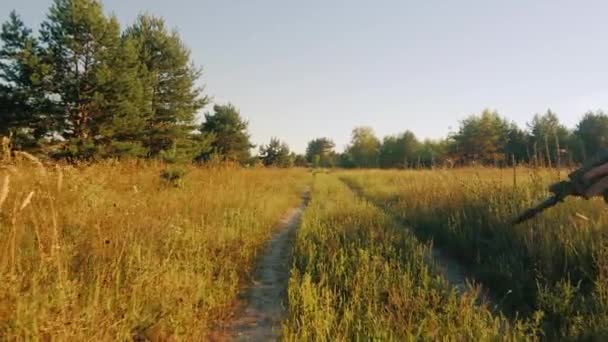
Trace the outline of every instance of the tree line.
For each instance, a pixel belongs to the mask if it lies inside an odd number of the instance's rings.
[[[0,36],[0,135],[10,138],[11,148],[70,161],[110,158],[154,158],[169,162],[218,160],[278,167],[305,166],[357,168],[411,168],[481,164],[502,166],[522,163],[548,167],[578,163],[608,146],[608,116],[602,111],[588,112],[573,130],[566,128],[552,111],[535,115],[524,130],[490,109],[461,121],[458,130],[439,140],[419,140],[411,130],[379,139],[368,126],[353,129],[351,141],[342,153],[336,153],[334,141],[324,137],[311,140],[303,155],[292,152],[286,143],[273,137],[268,144],[257,146],[258,154],[254,156],[247,123],[233,104],[217,104],[205,114],[203,123],[197,123],[196,116],[211,101],[198,84],[203,71],[193,62],[189,51],[177,31],[168,29],[163,18],[148,14],[140,15],[132,25],[122,29],[115,15],[105,15],[101,2],[96,0],[54,0],[36,33],[26,26],[18,14],[13,11],[2,25]]]
[[[329,139],[325,138],[312,140],[307,147],[306,159],[310,164],[329,167],[336,166],[348,168],[411,168],[446,167],[476,165],[509,166],[516,164],[524,164],[541,167],[555,167],[579,164],[587,158],[608,150],[608,115],[601,110],[586,112],[574,129],[569,129],[560,123],[558,116],[550,110],[543,114],[535,114],[524,130],[503,117],[496,111],[487,109],[476,115],[472,115],[461,121],[458,130],[439,140],[419,140],[410,130],[400,134],[387,136],[380,140],[370,127],[357,127],[352,132],[351,141],[343,153],[334,153],[335,144]]]

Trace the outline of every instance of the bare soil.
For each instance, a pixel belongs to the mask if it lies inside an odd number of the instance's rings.
[[[308,202],[309,196],[308,191],[303,197],[302,203],[299,207],[291,209],[281,221],[277,232],[268,243],[257,263],[253,283],[241,296],[243,302],[234,319],[220,332],[215,332],[212,340],[259,341],[271,341],[280,339],[280,324],[286,313],[287,301],[287,290],[291,261],[292,243],[304,209]]]

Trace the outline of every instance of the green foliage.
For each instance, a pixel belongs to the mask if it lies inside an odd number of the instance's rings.
[[[399,135],[385,137],[380,148],[379,155],[379,165],[384,168],[396,168],[394,167],[405,168],[414,164],[418,156],[421,146],[415,135],[411,131],[407,131]]]
[[[608,115],[600,110],[596,112],[590,112],[586,113],[577,126],[574,132],[574,136],[581,142],[581,151],[583,154],[582,158],[591,157],[608,148]]]
[[[204,160],[209,158],[212,153],[219,155],[224,160],[244,163],[248,161],[250,157],[250,149],[255,146],[250,142],[250,136],[248,132],[248,122],[243,119],[237,109],[231,104],[225,105],[215,105],[213,109],[215,113],[205,113],[205,121],[200,128],[201,134],[211,134],[215,137],[211,145],[211,150],[202,154],[200,158]]]
[[[271,138],[269,145],[264,145],[260,146],[260,157],[264,165],[267,166],[283,167],[284,168],[293,166],[294,162],[294,158],[291,154],[288,145],[276,138]]]
[[[16,136],[15,147],[33,147],[46,138],[44,142],[63,146],[60,150],[52,151],[52,155],[75,159],[90,159],[102,157],[152,157],[169,154],[184,155],[183,160],[189,160],[207,149],[207,139],[193,134],[195,115],[208,101],[196,84],[201,72],[191,64],[189,52],[182,43],[177,32],[166,30],[162,19],[144,15],[122,35],[117,18],[104,15],[101,3],[95,0],[55,0],[41,26],[39,38],[35,38],[16,14],[12,13],[2,28],[0,56],[0,134]]]
[[[173,168],[168,168],[161,171],[161,179],[162,179],[169,184],[176,187],[181,187],[183,183],[182,179],[186,175],[187,171],[183,168],[177,167],[171,167]]]
[[[49,114],[50,106],[50,101],[44,97],[44,85],[50,71],[50,66],[43,60],[38,40],[32,35],[32,31],[26,27],[21,19],[15,12],[11,12],[8,21],[3,24],[0,34],[1,47],[0,54],[0,134],[13,137],[13,147],[18,149],[35,146],[38,140],[50,132],[52,119]]]
[[[562,157],[562,150],[567,148],[568,144],[571,140],[570,133],[567,128],[560,123],[556,114],[549,109],[544,115],[540,115],[536,114],[528,125],[530,132],[530,142],[532,146],[532,150],[533,160],[538,164],[555,166],[558,160],[558,156]]]
[[[508,133],[508,125],[505,119],[501,118],[496,111],[491,111],[486,109],[478,116],[473,115],[462,121],[458,132],[452,136],[454,143],[454,152],[460,159],[485,163],[494,163],[504,159],[504,151],[506,146]]]
[[[49,59],[53,66],[51,77],[52,86],[49,90],[50,95],[57,99],[60,109],[58,120],[58,134],[68,141],[75,139],[78,144],[94,143],[101,132],[102,126],[107,120],[109,114],[105,109],[105,100],[113,91],[112,86],[116,79],[117,74],[112,74],[110,70],[114,68],[113,62],[117,61],[120,48],[120,28],[116,18],[107,18],[104,14],[100,2],[92,0],[55,0],[49,11],[47,18],[42,24],[40,34],[44,49],[43,54]],[[122,90],[128,91],[126,87]]]
[[[305,167],[308,165],[308,161],[307,161],[305,156],[300,154],[295,154],[297,153],[292,152],[292,159],[294,162],[294,166],[299,167]]]
[[[380,142],[370,127],[358,127],[353,129],[351,143],[346,152],[350,155],[353,162],[356,167],[365,168],[369,168],[378,167],[380,152]]]
[[[308,143],[305,156],[307,161],[311,163],[316,167],[332,167],[336,165],[335,156],[335,143],[331,139],[323,137],[324,138],[317,138],[312,140]]]
[[[141,66],[138,70],[139,76],[143,81],[144,93],[148,99],[145,111],[150,114],[150,118],[146,123],[145,136],[145,143],[149,150],[149,155],[153,157],[158,155],[163,151],[171,150],[182,140],[191,139],[191,134],[196,128],[194,122],[196,113],[208,103],[208,98],[202,95],[202,89],[195,84],[201,75],[201,71],[193,65],[190,59],[190,52],[185,46],[176,31],[169,32],[162,18],[142,14],[133,25],[127,29],[123,39],[132,41],[136,49]]]

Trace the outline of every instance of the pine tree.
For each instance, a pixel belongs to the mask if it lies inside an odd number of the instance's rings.
[[[200,139],[193,134],[196,113],[208,103],[208,98],[202,94],[202,89],[195,85],[202,72],[191,64],[189,50],[185,47],[176,31],[170,32],[166,29],[163,19],[147,15],[141,15],[137,20],[135,24],[126,30],[125,37],[134,41],[143,68],[140,76],[145,82],[145,92],[149,97],[148,105],[151,116],[147,123],[145,144],[149,150],[149,155],[153,157],[180,154],[185,158],[199,150],[205,146],[196,146]]]
[[[143,81],[139,77],[141,70],[141,65],[134,42],[128,38],[122,40],[119,46],[108,56],[109,60],[98,73],[100,91],[105,95],[97,100],[102,112],[107,116],[107,120],[101,120],[98,132],[105,148],[105,156],[144,156],[148,155],[148,150],[144,145],[146,125],[151,115],[147,102],[149,98],[146,94]]]
[[[282,167],[284,168],[293,166],[294,161],[295,157],[291,155],[290,150],[288,146],[285,142],[281,142],[278,138],[271,138],[271,139],[268,145],[262,145],[259,150],[262,163],[266,166]]]
[[[11,12],[8,21],[3,24],[0,39],[2,43],[0,50],[0,135],[12,136],[14,147],[20,148],[31,147],[36,144],[37,140],[48,134],[52,127],[50,111],[50,100],[44,96],[44,83],[47,76],[50,72],[50,66],[42,60],[38,42],[32,35],[32,31],[26,27],[21,19],[15,12]]]
[[[202,134],[211,134],[215,137],[212,146],[212,150],[207,153],[202,155],[200,159],[208,159],[211,153],[215,153],[225,160],[243,163],[247,162],[250,157],[250,149],[254,147],[250,141],[249,133],[247,132],[248,126],[248,122],[242,119],[238,110],[232,104],[226,105],[214,105],[214,114],[208,113],[205,114],[205,121],[202,125],[200,130]]]
[[[104,16],[102,5],[97,0],[55,0],[40,31],[45,56],[53,64],[52,86],[49,90],[50,97],[56,99],[61,109],[56,132],[67,142],[63,154],[70,157],[85,158],[130,154],[135,155],[146,154],[141,145],[139,134],[147,119],[146,100],[142,82],[139,76],[140,63],[132,42],[121,39],[120,25],[115,17]]]

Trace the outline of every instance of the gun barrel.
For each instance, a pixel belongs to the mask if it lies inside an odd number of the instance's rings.
[[[562,200],[562,196],[555,195],[550,197],[541,203],[534,207],[529,209],[524,212],[512,222],[516,225],[526,221],[536,216],[545,210],[558,204]]]

